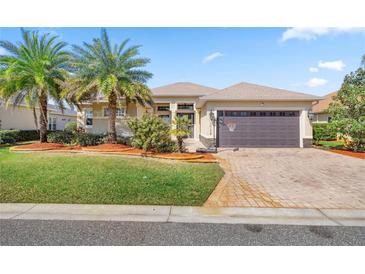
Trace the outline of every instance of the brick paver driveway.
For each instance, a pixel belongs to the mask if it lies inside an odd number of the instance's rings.
[[[241,149],[235,153],[231,150],[223,151],[218,154],[226,174],[204,205],[209,207],[224,206],[261,207],[295,207],[318,208],[338,208],[365,209],[365,161],[360,159],[315,149],[285,149],[263,148],[261,149]]]

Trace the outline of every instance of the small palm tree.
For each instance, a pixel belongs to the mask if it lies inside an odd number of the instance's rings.
[[[189,128],[191,125],[191,123],[187,116],[175,116],[173,123],[174,128],[171,130],[171,134],[175,136],[177,139],[179,153],[184,152],[183,138],[191,134],[191,130],[189,130]]]
[[[25,101],[29,107],[33,109],[34,118],[37,119],[35,108],[39,105],[40,113],[39,117],[40,131],[40,142],[47,142],[47,127],[48,123],[47,112],[48,99],[51,98],[57,103],[61,109],[64,109],[63,101],[61,97],[61,85],[66,78],[68,73],[67,66],[70,56],[68,52],[64,50],[66,44],[63,42],[57,42],[57,36],[52,36],[49,34],[40,35],[35,31],[32,32],[21,29],[23,41],[16,45],[8,41],[0,41],[0,47],[4,48],[10,55],[0,55],[0,96],[4,99],[7,104],[11,103],[16,106]],[[36,123],[37,128],[39,123]]]
[[[117,136],[116,131],[116,112],[118,103],[124,101],[127,107],[130,102],[134,102],[143,105],[148,104],[152,104],[151,93],[145,82],[153,76],[150,72],[140,69],[151,61],[146,58],[138,58],[140,46],[132,46],[126,49],[127,40],[123,41],[120,45],[111,46],[106,30],[102,28],[101,37],[93,40],[91,44],[84,42],[82,47],[74,45],[73,64],[74,72],[71,76],[68,82],[69,83],[64,92],[69,100],[76,103],[91,99],[101,94],[108,99],[109,115],[108,143],[116,143]]]

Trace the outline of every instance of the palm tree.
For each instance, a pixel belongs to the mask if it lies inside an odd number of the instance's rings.
[[[67,75],[67,65],[70,58],[69,53],[64,50],[66,43],[57,40],[58,36],[52,36],[48,34],[39,35],[37,31],[26,31],[21,29],[23,41],[15,44],[8,41],[0,41],[0,47],[4,48],[10,55],[0,55],[0,96],[4,99],[7,104],[11,103],[16,106],[25,101],[35,114],[35,108],[39,105],[40,113],[39,117],[40,131],[40,142],[47,142],[47,127],[48,123],[47,114],[47,109],[48,99],[51,98],[58,104],[61,109],[64,109],[63,102],[61,95],[61,85]],[[36,115],[33,116],[36,120]]]
[[[86,100],[94,98],[100,94],[108,99],[109,116],[108,143],[116,143],[117,136],[116,131],[116,115],[117,105],[124,101],[127,107],[129,102],[135,102],[143,105],[148,104],[152,105],[151,93],[145,82],[152,77],[151,72],[140,69],[150,62],[150,59],[138,57],[140,46],[133,46],[126,48],[127,40],[123,41],[120,45],[116,44],[112,46],[109,40],[106,30],[102,29],[100,38],[93,39],[92,43],[83,43],[83,47],[74,45],[73,62],[74,72],[68,82],[69,84],[65,91],[69,100],[77,103]]]
[[[171,130],[171,134],[175,136],[177,140],[178,147],[179,153],[184,152],[183,138],[189,136],[187,135],[191,134],[191,130],[189,130],[189,128],[191,125],[191,123],[187,116],[178,116],[178,115],[174,117],[173,124],[174,128]]]

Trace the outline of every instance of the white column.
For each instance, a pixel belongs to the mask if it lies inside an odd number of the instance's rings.
[[[194,133],[194,138],[195,140],[199,140],[200,130],[200,111],[202,110],[198,109],[195,109],[195,115],[194,120],[195,118]]]

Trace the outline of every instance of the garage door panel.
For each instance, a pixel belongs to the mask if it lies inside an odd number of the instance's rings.
[[[268,116],[260,117],[220,117],[219,120],[218,130],[219,146],[226,147],[238,146],[239,147],[299,147],[299,114],[296,112],[296,116],[290,117],[285,116],[283,117],[266,117]]]

